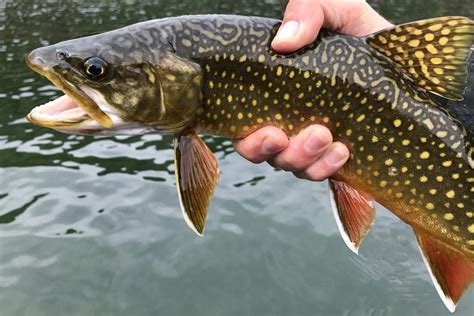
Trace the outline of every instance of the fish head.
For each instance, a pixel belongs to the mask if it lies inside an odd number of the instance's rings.
[[[176,55],[168,43],[145,46],[134,34],[120,32],[116,34],[110,32],[71,40],[36,49],[26,56],[26,63],[30,68],[48,79],[56,86],[64,92],[64,96],[35,108],[27,115],[27,119],[34,124],[73,134],[133,134],[154,131],[165,133],[175,133],[191,124],[202,99],[201,93],[201,71],[199,65]]]

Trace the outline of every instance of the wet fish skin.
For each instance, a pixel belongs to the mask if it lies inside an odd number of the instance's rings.
[[[466,18],[448,17],[400,26],[363,38],[334,34],[323,30],[316,42],[293,55],[283,56],[271,51],[269,44],[279,24],[276,20],[253,17],[221,16],[188,16],[140,23],[119,30],[61,43],[34,51],[27,59],[33,69],[61,84],[65,92],[79,95],[74,100],[93,118],[101,118],[104,133],[125,132],[130,123],[155,131],[175,134],[177,181],[183,212],[188,223],[197,233],[202,234],[208,205],[218,177],[217,163],[196,133],[241,138],[266,125],[278,126],[291,136],[311,124],[322,124],[330,129],[336,139],[350,147],[351,157],[344,167],[331,178],[331,188],[337,222],[346,244],[356,252],[375,219],[374,200],[384,205],[414,229],[439,293],[451,310],[474,277],[473,135],[429,95],[434,93],[453,100],[461,100],[466,76],[465,65],[474,36],[474,22]],[[82,66],[89,58],[98,56],[107,63],[107,75],[98,80],[84,76]],[[449,277],[460,271],[463,279],[455,281]],[[30,121],[45,125],[30,114]],[[80,95],[90,102],[81,105]],[[52,127],[64,131],[58,122]],[[107,117],[116,125],[107,126]],[[68,57],[59,62],[57,55]]]

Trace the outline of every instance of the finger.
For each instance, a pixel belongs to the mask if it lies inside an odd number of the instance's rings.
[[[288,138],[282,130],[272,126],[268,126],[260,129],[243,139],[237,140],[234,141],[234,146],[237,152],[246,159],[255,163],[260,163],[266,161],[279,152],[285,149],[288,145]]]
[[[296,177],[309,180],[316,181],[320,181],[324,180],[332,175],[343,166],[348,159],[350,155],[348,148],[343,144],[339,142],[334,142],[336,143],[331,144],[323,156],[305,170],[294,173]]]
[[[301,131],[298,135],[291,139],[287,148],[272,158],[269,162],[272,166],[288,171],[296,172],[306,169],[312,165],[324,152],[332,143],[332,136],[330,131],[326,127],[319,125],[313,125]]]
[[[322,2],[311,0],[290,0],[286,8],[282,24],[275,37],[272,43],[272,48],[276,51],[283,54],[293,52],[304,46],[309,44],[315,40],[320,30],[324,20],[324,15],[322,6]]]

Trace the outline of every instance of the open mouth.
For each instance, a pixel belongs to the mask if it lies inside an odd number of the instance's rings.
[[[71,127],[78,125],[83,125],[89,121],[94,121],[88,123],[96,123],[73,99],[66,95],[65,95],[52,101],[34,108],[27,116],[27,118],[31,123],[42,126],[54,128]]]
[[[55,75],[47,69],[44,69],[33,63],[28,59],[26,59],[28,65],[31,69],[50,80],[54,85],[63,91],[65,95],[47,103],[36,107],[27,115],[27,119],[32,123],[41,126],[57,129],[64,129],[72,131],[86,129],[109,129],[113,127],[113,122],[110,116],[104,112],[94,99],[99,95],[94,90],[89,88],[81,89]]]

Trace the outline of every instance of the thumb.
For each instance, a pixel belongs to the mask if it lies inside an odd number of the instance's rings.
[[[279,53],[288,53],[293,52],[314,41],[322,26],[324,19],[324,13],[322,1],[306,0],[290,0],[286,8],[282,24],[275,37],[272,43],[272,48]]]

